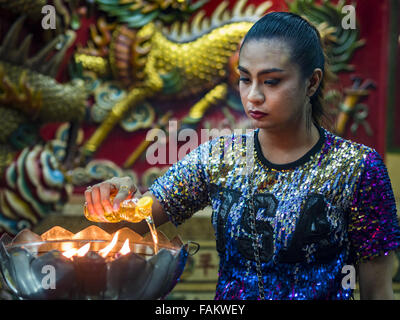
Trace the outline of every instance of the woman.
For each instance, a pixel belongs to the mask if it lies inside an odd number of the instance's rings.
[[[392,282],[393,251],[399,246],[400,236],[395,203],[388,174],[382,159],[374,149],[339,138],[321,127],[322,107],[321,103],[325,60],[318,31],[305,20],[293,13],[275,12],[264,16],[250,29],[241,46],[239,63],[240,81],[239,86],[241,98],[246,113],[257,129],[248,134],[220,137],[203,144],[172,166],[166,174],[155,181],[147,193],[154,198],[153,213],[157,226],[169,220],[178,225],[206,206],[211,205],[213,210],[212,221],[215,230],[220,261],[216,299],[350,299],[353,289],[344,281],[346,265],[356,265],[362,299],[393,299]],[[91,215],[103,218],[104,212],[113,210],[109,200],[110,190],[119,189],[114,204],[117,209],[120,202],[137,190],[129,178],[114,178],[96,185],[84,193]],[[251,167],[243,164],[243,153]]]

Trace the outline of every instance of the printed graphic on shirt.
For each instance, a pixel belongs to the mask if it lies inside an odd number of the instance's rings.
[[[293,263],[308,262],[307,251],[307,246],[314,246],[313,254],[317,262],[322,263],[327,263],[333,260],[343,249],[343,245],[339,242],[335,242],[333,235],[334,231],[338,232],[340,230],[335,230],[328,218],[328,206],[323,196],[319,194],[310,194],[306,200],[302,211],[299,216],[295,231],[293,232],[289,247],[281,250],[279,257],[279,261],[283,263]],[[342,242],[346,235],[342,232],[339,236],[339,240]],[[340,224],[345,225],[344,221]]]
[[[342,251],[345,244],[346,233],[339,228],[335,230],[328,218],[328,206],[323,196],[319,194],[310,194],[306,200],[297,222],[288,247],[280,250],[277,260],[282,263],[303,263],[310,262],[327,263],[334,259],[338,253]],[[269,193],[256,194],[254,203],[257,216],[255,224],[256,234],[261,244],[260,260],[267,263],[274,255],[274,242],[282,239],[276,239],[273,228],[268,220],[275,218],[278,202],[274,195]],[[220,202],[219,214],[216,218],[217,249],[220,254],[224,253],[229,230],[233,228],[227,224],[229,213],[233,205],[239,205],[239,200],[242,196],[240,192],[231,190],[212,184],[211,189],[211,196]],[[255,243],[254,232],[252,227],[253,219],[250,208],[250,201],[246,201],[242,211],[242,216],[240,220],[241,232],[237,240],[239,252],[247,259],[255,261]],[[309,256],[311,251],[313,259]],[[258,214],[261,210],[262,217]]]

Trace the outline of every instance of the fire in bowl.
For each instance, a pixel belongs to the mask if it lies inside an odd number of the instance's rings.
[[[63,228],[57,226],[40,235],[26,229],[17,234],[13,239],[7,235],[3,235],[0,240],[0,263],[2,279],[2,288],[18,299],[156,299],[165,298],[177,283],[186,263],[189,243],[184,245],[180,239],[176,237],[170,241],[165,235],[157,231],[158,243],[154,243],[150,234],[143,237],[128,228],[123,228],[111,234],[96,226],[91,226],[75,234]]]

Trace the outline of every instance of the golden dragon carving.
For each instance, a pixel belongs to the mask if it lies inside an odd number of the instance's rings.
[[[114,78],[124,85],[128,92],[124,99],[117,102],[92,136],[88,139],[83,147],[83,154],[90,156],[96,151],[117,123],[123,118],[127,111],[133,108],[146,99],[156,96],[177,99],[200,94],[205,96],[191,108],[187,117],[183,119],[183,123],[193,124],[200,120],[209,107],[226,97],[228,89],[228,79],[231,73],[238,72],[229,63],[230,58],[234,55],[242,38],[257,19],[261,17],[272,5],[271,1],[264,2],[257,7],[250,5],[245,8],[247,0],[239,0],[232,10],[227,10],[228,1],[221,2],[211,17],[205,17],[205,11],[199,11],[193,18],[192,22],[175,22],[168,30],[158,21],[153,21],[139,28],[135,29],[123,24],[113,28],[108,26],[104,20],[99,20],[97,33],[93,30],[94,40],[93,45],[87,48],[82,48],[75,56],[76,62],[82,63],[83,67],[104,75],[111,71]],[[112,31],[112,37],[109,37],[109,49],[108,54],[104,55],[104,47],[107,41],[101,41],[97,36],[102,33],[107,34],[106,30]],[[97,1],[101,3],[112,3],[122,4],[133,3],[133,1]]]

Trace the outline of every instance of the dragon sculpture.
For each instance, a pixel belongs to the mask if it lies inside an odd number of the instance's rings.
[[[2,175],[0,194],[0,230],[13,234],[25,227],[32,227],[49,212],[59,212],[74,187],[113,175],[121,175],[127,173],[107,159],[102,161],[93,159],[95,153],[117,124],[128,132],[158,126],[163,127],[173,113],[163,110],[163,103],[184,99],[197,99],[180,122],[181,126],[197,126],[208,112],[224,103],[236,110],[241,109],[237,88],[238,45],[252,24],[271,8],[273,1],[266,1],[256,6],[247,4],[247,0],[238,0],[230,10],[228,1],[222,1],[209,18],[201,8],[206,1],[174,0],[93,0],[86,7],[96,7],[98,18],[90,27],[90,38],[86,45],[76,47],[70,67],[70,83],[58,83],[54,79],[66,51],[74,40],[75,33],[68,26],[78,32],[77,9],[83,2],[78,0],[54,0],[61,13],[65,30],[33,57],[28,57],[31,36],[27,36],[19,47],[16,40],[24,19],[18,20],[7,33],[0,47],[0,108],[2,113],[0,131],[0,168]],[[309,0],[297,0],[289,2],[289,10],[305,16],[317,25],[323,36],[334,77],[335,73],[352,69],[348,63],[354,50],[362,45],[356,30],[343,30],[337,27],[342,15],[343,0],[334,6],[323,0],[324,6]],[[59,132],[58,138],[46,143],[37,135],[41,126],[53,122],[69,122]],[[86,123],[97,124],[96,131],[85,141],[81,138],[79,154],[72,152],[71,145],[77,144],[78,129]],[[19,0],[12,3],[0,0],[0,7],[19,14],[31,1]],[[144,141],[124,165],[124,169],[132,167],[147,145]],[[48,54],[56,47],[60,50],[48,60]],[[51,0],[35,0],[38,7]]]
[[[74,40],[75,36],[73,32],[69,32],[55,39],[41,49],[36,55],[29,57],[29,53],[32,35],[25,37],[20,46],[17,42],[25,17],[21,17],[12,26],[2,41],[0,48],[0,110],[1,114],[0,123],[0,171],[1,175],[0,204],[1,213],[0,226],[0,232],[4,230],[13,234],[24,228],[30,228],[44,217],[48,213],[58,210],[68,201],[68,197],[72,190],[72,185],[68,184],[60,162],[65,158],[66,144],[59,141],[54,141],[44,144],[39,135],[41,126],[47,123],[67,121],[74,123],[82,122],[85,111],[87,94],[81,80],[63,84],[56,82],[54,78],[67,49]],[[49,53],[57,46],[61,46],[60,50],[49,58]]]

